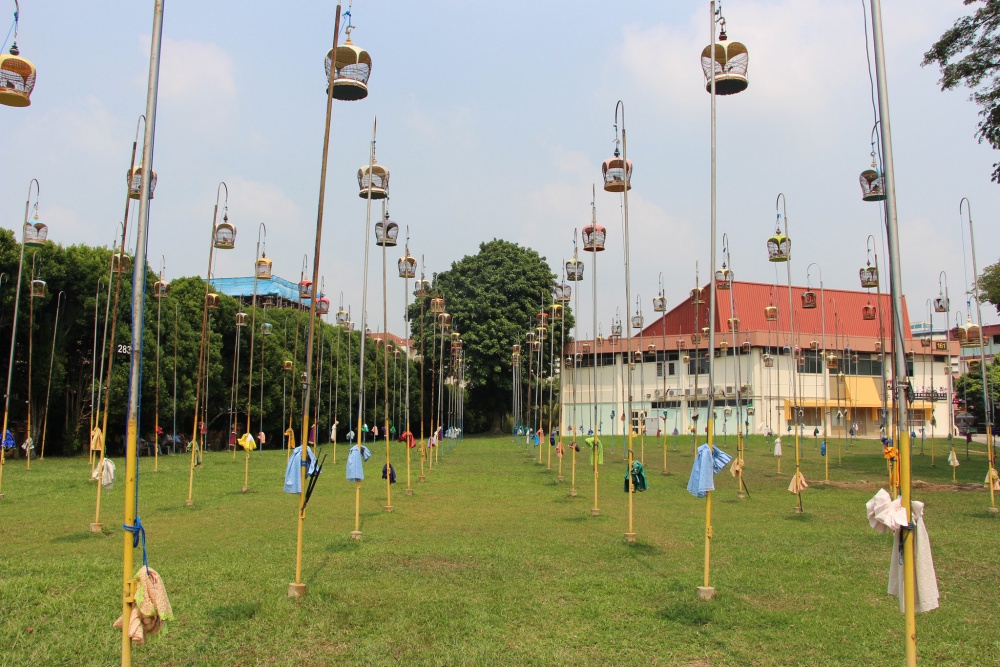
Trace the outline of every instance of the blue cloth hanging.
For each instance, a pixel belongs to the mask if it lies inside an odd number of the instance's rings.
[[[284,492],[293,494],[297,494],[301,493],[301,446],[297,446],[293,451],[286,465],[285,479],[284,484]],[[316,466],[316,460],[311,450],[307,450],[307,477],[313,476]]]
[[[362,445],[360,449],[356,446],[350,447],[346,468],[346,476],[348,481],[357,482],[364,480],[363,461],[366,461],[371,456],[371,452],[366,446]]]
[[[390,465],[388,466],[389,474],[389,480],[390,484],[396,483],[396,474],[394,468]],[[384,464],[382,471],[382,479],[386,479],[387,474],[386,471],[386,467]]]
[[[699,498],[705,497],[707,493],[714,490],[714,475],[724,469],[733,458],[729,455],[715,447],[711,447],[707,444],[702,444],[697,450],[690,478],[687,487],[688,492]]]
[[[16,442],[10,430],[7,430],[5,436],[3,440],[2,445],[4,449],[16,449]]]
[[[820,453],[821,451],[821,456],[826,456],[827,452],[827,445],[825,441],[824,440],[821,444]]]

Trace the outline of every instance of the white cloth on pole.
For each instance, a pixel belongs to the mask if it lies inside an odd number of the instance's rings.
[[[773,455],[776,457],[782,457],[782,446],[780,437],[776,437],[774,442]]]
[[[109,489],[113,487],[115,470],[115,465],[110,459],[104,458],[101,462],[92,472],[92,479],[99,480],[104,488]]]
[[[904,571],[900,545],[902,529],[906,527],[906,514],[900,498],[892,500],[883,488],[866,504],[870,526],[880,532],[892,532],[894,536],[893,548],[891,553],[889,579],[887,593],[899,597],[900,612],[905,611],[904,586]],[[911,500],[912,521],[915,528],[909,534],[909,539],[913,539],[915,586],[914,610],[919,613],[933,610],[939,606],[939,594],[930,543],[923,516],[925,506],[922,501]]]
[[[950,466],[954,467],[958,467],[960,464],[959,459],[955,451],[951,450],[948,457],[948,462]]]

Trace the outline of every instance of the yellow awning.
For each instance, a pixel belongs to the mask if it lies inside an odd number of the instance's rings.
[[[845,383],[847,389],[848,401],[853,407],[881,407],[882,403],[880,394],[878,388],[878,382],[875,378],[863,377],[848,377]]]

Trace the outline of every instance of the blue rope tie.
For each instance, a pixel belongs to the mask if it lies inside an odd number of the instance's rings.
[[[143,559],[143,564],[148,570],[148,558],[146,546],[146,534],[140,518],[137,516],[133,525],[123,524],[123,530],[133,534],[133,548],[138,547],[141,540]]]

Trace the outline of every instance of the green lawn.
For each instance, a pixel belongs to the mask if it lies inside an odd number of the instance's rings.
[[[601,469],[601,517],[591,518],[593,475],[582,454],[577,469],[578,497],[570,499],[568,456],[562,484],[542,465],[508,438],[467,439],[418,485],[418,460],[414,458],[413,497],[407,497],[403,446],[393,445],[400,481],[393,488],[394,514],[384,513],[383,450],[375,447],[362,490],[362,542],[351,541],[355,487],[344,479],[345,446],[326,467],[308,510],[303,575],[308,591],[300,601],[286,597],[294,569],[297,497],[282,494],[284,452],[253,453],[250,493],[242,495],[243,457],[211,452],[195,476],[195,506],[187,508],[187,457],[161,457],[158,474],[143,460],[140,515],[147,530],[150,565],[163,574],[175,614],[167,635],[134,650],[135,665],[858,665],[901,665],[903,621],[896,599],[885,594],[892,539],[868,528],[864,504],[883,482],[885,468],[878,442],[858,441],[836,466],[837,445],[831,441],[831,486],[821,485],[824,463],[811,437],[803,445],[806,514],[796,515],[787,488],[794,462],[793,444],[786,437],[781,476],[763,438],[754,438],[748,446],[746,478],[752,498],[740,500],[728,469],[716,477],[712,578],[719,595],[710,603],[697,600],[703,565],[704,503],[684,491],[692,461],[690,439],[670,440],[671,476],[662,476],[662,448],[648,438],[645,451],[650,490],[635,497],[636,545],[625,544],[626,512],[620,438]],[[109,627],[120,611],[124,470],[118,459],[118,483],[103,499],[104,535],[89,533],[96,495],[85,459],[46,459],[25,472],[23,459],[7,462],[0,516],[0,665],[112,665],[118,661],[120,634]],[[958,483],[977,487],[954,490],[942,440],[938,443],[936,469],[930,469],[930,445],[914,461],[914,478],[932,484],[914,491],[927,504],[926,519],[942,594],[940,610],[918,616],[918,654],[924,665],[995,665],[1000,663],[997,604],[999,519],[988,513],[983,446],[976,444],[967,462],[962,441]],[[717,443],[735,454],[735,437]]]

